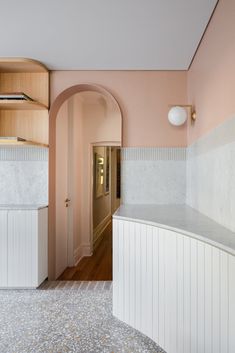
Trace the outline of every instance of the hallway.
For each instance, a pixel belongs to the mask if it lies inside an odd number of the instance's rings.
[[[112,225],[111,223],[106,229],[102,240],[95,250],[92,256],[83,258],[76,267],[68,268],[65,270],[59,278],[59,280],[64,280],[69,281],[67,280],[98,281],[108,281],[112,280]]]

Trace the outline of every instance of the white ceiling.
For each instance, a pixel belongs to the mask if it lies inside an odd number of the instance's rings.
[[[183,70],[187,69],[190,63],[217,1],[218,0],[36,0],[0,0],[0,56],[19,56],[37,59],[47,65],[49,69],[66,70],[83,70],[87,69],[112,70],[139,70]]]

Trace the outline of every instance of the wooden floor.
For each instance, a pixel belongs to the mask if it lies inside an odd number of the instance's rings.
[[[93,281],[97,281],[101,280],[104,281],[108,281],[112,280],[112,225],[110,224],[106,229],[104,233],[104,237],[96,249],[91,257],[84,257],[79,263],[76,267],[67,268],[59,278],[59,280],[66,280]]]

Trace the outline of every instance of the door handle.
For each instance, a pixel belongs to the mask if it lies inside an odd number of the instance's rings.
[[[69,206],[69,202],[72,201],[70,199],[66,198],[65,203],[65,207],[68,207]]]

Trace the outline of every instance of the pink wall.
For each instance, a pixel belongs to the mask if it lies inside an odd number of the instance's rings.
[[[235,114],[235,21],[235,0],[221,0],[218,5],[201,44],[191,67],[188,73],[188,101],[195,105],[197,113],[197,120],[194,126],[188,126],[188,144],[190,144],[209,131],[221,123]]]
[[[185,103],[187,98],[186,72],[182,71],[53,71],[51,74],[51,103],[65,89],[76,84],[85,83],[94,83],[104,87],[113,94],[120,104],[123,114],[123,146],[185,146],[187,143],[187,126],[177,128],[170,125],[167,119],[168,105],[176,103]]]

